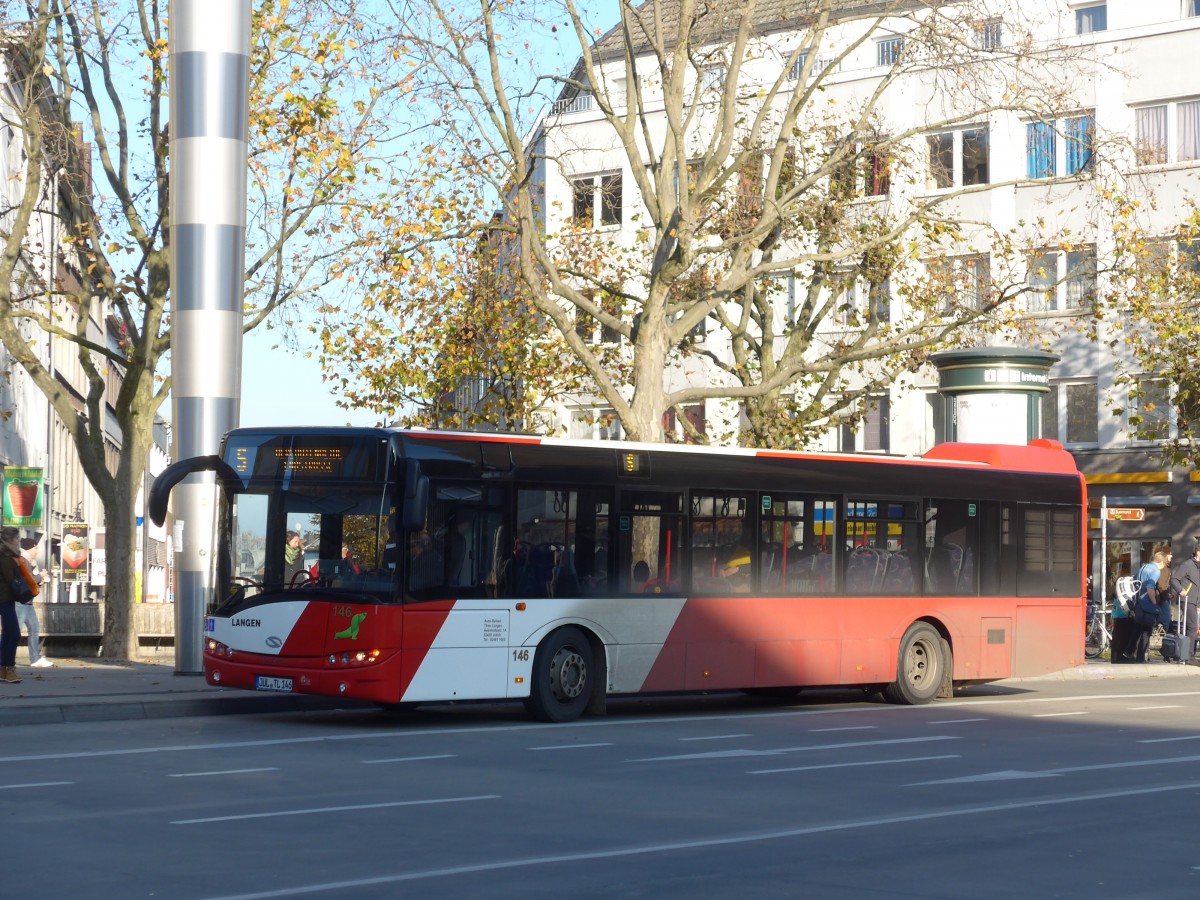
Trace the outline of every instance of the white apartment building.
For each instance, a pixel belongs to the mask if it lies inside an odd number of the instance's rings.
[[[912,131],[911,158],[923,162],[863,188],[863,204],[894,203],[973,187],[954,201],[959,219],[989,226],[964,230],[961,245],[928,265],[968,266],[982,280],[1008,270],[1029,288],[1017,300],[1027,334],[1009,336],[1029,346],[1031,338],[1059,356],[1041,403],[1042,435],[1062,441],[1088,477],[1093,501],[1146,509],[1144,522],[1108,522],[1108,580],[1123,566],[1137,566],[1155,542],[1174,540],[1177,554],[1190,554],[1192,536],[1200,536],[1200,473],[1165,468],[1152,442],[1138,440],[1129,424],[1130,403],[1116,375],[1125,324],[1116,315],[1103,320],[1094,339],[1076,315],[1095,292],[1116,237],[1101,186],[1119,185],[1125,194],[1146,199],[1143,226],[1175,244],[1175,228],[1200,190],[1200,0],[998,0],[984,3],[963,27],[963,38],[979,50],[1004,54],[1027,28],[1034,34],[1031,57],[1059,47],[1070,61],[1047,66],[1044,77],[1065,79],[1069,99],[1056,114],[1037,118],[996,105],[976,119],[955,90],[955,79],[977,77],[970,72],[899,82],[878,105],[878,115],[892,133]],[[622,146],[594,100],[601,91],[616,110],[630,97],[623,57],[605,52],[606,37],[596,44],[602,84],[564,91],[536,131],[546,233],[583,221],[631,248],[639,239],[639,198]],[[937,373],[930,367],[895,382],[863,409],[864,419],[855,429],[831,423],[820,449],[919,454],[946,437]],[[875,89],[904,48],[904,20],[863,35],[861,24],[828,30],[823,41],[797,60],[789,75],[797,84],[805,72],[822,80],[821,100],[813,110],[851,107]],[[756,55],[746,60],[739,84],[771,84],[805,35],[790,12],[812,4],[776,0],[764,4]],[[591,398],[580,398],[560,411],[557,427],[577,437],[619,438],[620,426]],[[1071,238],[1000,256],[985,234],[1012,233],[1039,220],[1048,233]],[[688,417],[711,434],[738,426],[738,409],[730,404],[710,401],[687,410]],[[1150,381],[1148,396],[1163,398],[1157,409],[1166,435],[1174,428],[1168,385]],[[670,385],[714,375],[696,362],[663,373]],[[695,76],[719,91],[725,73],[717,63],[700,67]],[[643,111],[652,111],[653,75],[647,55],[645,71]],[[872,304],[864,285],[849,288],[848,306]],[[1171,247],[1184,259],[1197,260],[1199,241]],[[719,348],[722,335],[710,326],[702,339]],[[778,303],[787,305],[794,289],[783,283]],[[651,129],[666,123],[646,114]],[[894,316],[900,304],[894,295],[888,308]],[[1098,540],[1093,546],[1094,568],[1099,566]],[[940,126],[922,132],[930,119]]]

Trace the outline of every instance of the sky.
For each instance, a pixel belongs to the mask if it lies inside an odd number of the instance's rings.
[[[323,383],[320,366],[316,358],[304,358],[303,353],[272,346],[277,342],[278,332],[251,333],[244,338],[242,364],[242,390],[240,426],[375,425],[374,414],[337,408],[331,389]]]

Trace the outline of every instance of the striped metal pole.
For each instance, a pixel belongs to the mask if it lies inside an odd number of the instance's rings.
[[[171,0],[168,7],[170,86],[170,228],[172,320],[172,382],[174,459],[217,453],[222,435],[238,424],[240,403],[247,178],[248,88],[252,0]],[[177,523],[182,521],[182,547],[176,547],[175,673],[192,674],[202,671],[203,619],[211,591],[215,489],[212,475],[193,476],[174,490],[173,503]]]

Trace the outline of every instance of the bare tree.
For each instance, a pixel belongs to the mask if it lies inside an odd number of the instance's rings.
[[[1064,240],[1050,228],[992,229],[984,213],[989,195],[1016,182],[994,178],[988,164],[989,127],[1021,121],[1053,122],[1079,102],[1069,94],[1079,66],[1097,66],[1090,52],[1057,44],[1057,3],[1008,3],[1000,40],[998,3],[814,0],[719,2],[660,0],[618,4],[620,22],[607,30],[596,29],[572,0],[531,12],[529,5],[460,7],[434,0],[403,19],[405,41],[428,62],[425,89],[461,165],[491,182],[530,302],[585,374],[586,387],[613,409],[631,438],[660,440],[669,414],[701,440],[685,413],[689,404],[725,400],[731,431],[744,413],[750,441],[800,445],[835,417],[853,422],[864,396],[921,367],[929,353],[953,341],[976,340],[1013,323],[1014,296],[1026,289],[1023,249]],[[579,57],[572,70],[544,71],[522,35],[571,30]],[[992,253],[990,266],[928,265],[930,258]],[[871,69],[851,87],[838,70]],[[1097,146],[1092,132],[1072,137],[1088,143],[1089,169]],[[575,125],[569,114],[584,107],[594,112]],[[590,340],[588,324],[595,324],[610,340]]]

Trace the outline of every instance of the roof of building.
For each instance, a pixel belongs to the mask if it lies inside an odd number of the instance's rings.
[[[817,19],[826,9],[836,18],[864,15],[876,15],[901,8],[943,5],[937,2],[921,3],[914,0],[759,0],[755,9],[755,33],[760,34],[803,28]],[[680,29],[681,3],[677,0],[647,0],[632,12],[637,21],[629,26],[636,50],[643,50],[660,43],[665,47],[673,47]],[[744,0],[699,0],[691,30],[693,44],[702,44],[735,34],[740,22]],[[602,57],[624,52],[624,28],[619,23],[598,39],[594,48]]]

